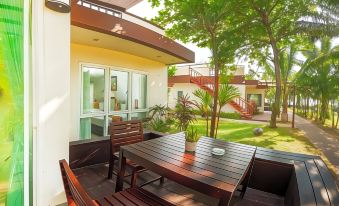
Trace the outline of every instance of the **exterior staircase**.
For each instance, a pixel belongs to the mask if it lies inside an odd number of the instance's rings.
[[[208,92],[212,95],[213,95],[214,91],[214,82],[210,79],[204,76],[195,70],[191,68],[189,68],[190,82],[196,84],[200,88]],[[254,108],[252,104],[248,102],[244,99],[240,97],[237,98],[232,100],[229,104],[239,113],[240,113],[241,117],[245,119],[252,119]]]

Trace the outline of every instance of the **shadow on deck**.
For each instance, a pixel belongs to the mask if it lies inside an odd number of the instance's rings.
[[[218,200],[209,196],[203,194],[166,179],[162,185],[157,181],[143,187],[145,189],[177,205],[218,205]],[[104,164],[91,166],[73,170],[77,177],[86,190],[93,199],[100,199],[110,194],[114,193],[115,187],[116,177],[114,174],[112,179],[108,181],[107,176],[108,166]],[[235,194],[230,205],[239,206],[275,206],[284,205],[284,201],[283,197],[268,193],[263,192],[249,188],[248,188],[244,198],[240,200],[239,193]],[[143,173],[139,174],[137,184],[139,185],[149,180],[154,179],[157,175],[148,171]],[[125,178],[125,181],[128,183],[130,178]],[[123,184],[128,188],[129,184]]]

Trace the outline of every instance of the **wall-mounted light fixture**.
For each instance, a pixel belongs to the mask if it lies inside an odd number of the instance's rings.
[[[69,13],[71,9],[70,4],[70,0],[45,0],[45,3],[46,7],[47,7],[52,10],[62,13]]]

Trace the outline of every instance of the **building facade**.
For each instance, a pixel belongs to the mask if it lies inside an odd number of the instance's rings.
[[[194,100],[199,100],[193,95],[192,95],[195,90],[200,89],[205,89],[205,86],[213,84],[213,80],[214,76],[213,70],[209,68],[208,64],[190,64],[192,65],[178,66],[176,71],[175,76],[169,78],[169,107],[174,108],[176,104],[178,97],[187,94]],[[236,112],[240,113],[244,112],[246,105],[248,105],[252,102],[255,102],[258,112],[264,112],[264,107],[265,91],[267,87],[266,83],[256,80],[245,80],[245,65],[238,65],[236,70],[229,74],[233,77],[229,80],[229,84],[237,88],[240,94],[240,98],[235,100],[222,108],[222,112]],[[198,81],[198,82],[194,79],[202,79]],[[237,103],[239,106],[238,108]]]

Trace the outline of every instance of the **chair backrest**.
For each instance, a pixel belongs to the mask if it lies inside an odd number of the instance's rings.
[[[67,162],[64,159],[59,161],[62,177],[64,187],[68,204],[70,206],[98,206],[90,197],[83,188],[74,174],[70,168]]]
[[[110,127],[111,152],[114,153],[120,150],[120,146],[136,143],[144,140],[143,133],[143,129],[142,122],[139,120],[130,120],[132,121],[111,122]]]

